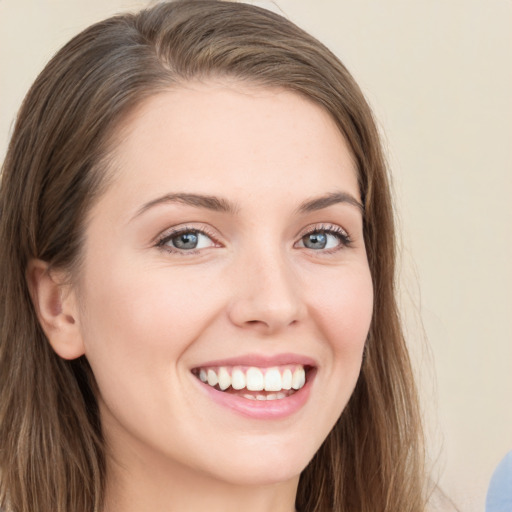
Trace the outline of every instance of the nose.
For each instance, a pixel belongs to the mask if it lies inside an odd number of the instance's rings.
[[[234,280],[234,294],[228,310],[231,322],[240,327],[257,331],[263,334],[273,333],[300,322],[304,319],[307,309],[302,296],[299,282],[292,266],[281,254],[260,253],[253,254],[240,264],[233,276]]]

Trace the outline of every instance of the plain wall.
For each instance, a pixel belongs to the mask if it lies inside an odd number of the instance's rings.
[[[512,206],[512,1],[508,0],[371,0],[278,0],[273,7],[318,37],[342,59],[359,82],[372,105],[384,133],[396,192],[397,214],[403,238],[400,286],[408,338],[417,366],[425,411],[430,455],[443,488],[463,512],[483,511],[485,492],[493,469],[512,444]],[[147,4],[141,1],[115,0],[0,0],[0,160],[4,155],[15,114],[26,91],[49,57],[74,34],[89,24],[108,15]]]

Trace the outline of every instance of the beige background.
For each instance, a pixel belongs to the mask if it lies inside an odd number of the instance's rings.
[[[418,364],[429,437],[429,450],[442,486],[463,512],[483,511],[486,488],[493,469],[505,453],[512,449],[512,222],[512,0],[278,0],[275,7],[319,38],[338,54],[356,77],[373,106],[383,130],[394,177],[398,216],[403,235],[401,290],[409,340]],[[76,32],[102,17],[148,3],[125,0],[0,0],[0,159],[4,156],[14,116],[28,87],[49,57]]]

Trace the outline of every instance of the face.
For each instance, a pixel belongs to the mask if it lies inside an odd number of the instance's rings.
[[[79,324],[84,350],[97,380],[103,429],[115,456],[129,466],[133,461],[229,482],[264,484],[296,478],[320,446],[342,412],[356,384],[372,313],[372,287],[363,238],[362,215],[356,171],[348,146],[330,116],[319,107],[294,93],[246,86],[212,83],[185,87],[160,94],[146,101],[126,122],[113,156],[112,184],[91,210],[86,230],[84,262],[78,284]]]

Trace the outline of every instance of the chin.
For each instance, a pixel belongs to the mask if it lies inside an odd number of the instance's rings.
[[[297,479],[313,457],[316,451],[312,450],[307,451],[298,447],[291,449],[284,453],[283,450],[259,450],[258,454],[243,453],[233,454],[229,461],[225,461],[225,465],[222,469],[222,473],[218,477],[223,480],[239,486],[263,486],[272,485]]]

